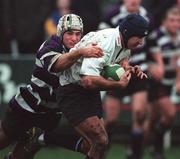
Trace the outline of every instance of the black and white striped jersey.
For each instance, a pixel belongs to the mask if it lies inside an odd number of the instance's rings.
[[[35,67],[31,77],[31,82],[25,87],[20,87],[18,92],[15,96],[11,102],[11,105],[15,105],[33,113],[44,113],[51,110],[58,110],[56,103],[56,98],[55,91],[56,89],[59,85],[59,79],[56,73],[52,72],[51,69],[52,66],[59,56],[61,56],[63,52],[67,51],[67,49],[61,44],[60,43],[59,37],[58,37],[54,35],[48,40],[44,42],[38,51],[36,55]]]
[[[166,85],[172,85],[175,81],[176,76],[176,72],[177,60],[180,55],[180,32],[178,32],[175,39],[172,38],[172,37],[166,29],[165,27],[161,26],[161,27],[152,32],[149,36],[147,40],[147,47],[149,54],[148,56],[149,62],[154,62],[154,61],[151,55],[155,53],[156,53],[160,52],[162,56],[165,67],[165,73],[162,83]]]

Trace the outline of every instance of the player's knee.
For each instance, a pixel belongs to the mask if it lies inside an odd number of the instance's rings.
[[[106,118],[104,120],[106,127],[110,127],[109,126],[114,124],[115,123],[116,123],[118,118],[113,116],[106,116]]]
[[[118,101],[110,102],[113,100],[109,100],[104,106],[105,116],[105,120],[107,124],[112,124],[110,123],[116,122],[119,116],[120,110],[120,104],[119,106]],[[118,103],[115,103],[116,102]]]
[[[109,143],[108,138],[109,137],[105,134],[101,134],[97,139],[96,141],[95,141],[97,145],[102,147],[105,148],[108,146],[108,141]]]
[[[162,115],[166,117],[165,118],[170,120],[174,119],[174,118],[176,114],[176,108],[172,102],[170,101],[169,97],[165,97],[161,99],[160,98],[159,104],[161,107],[160,108],[162,112]]]
[[[93,145],[97,145],[105,147],[108,145],[108,136],[106,132],[102,130],[103,131],[97,131],[93,132],[91,136],[91,140]]]
[[[5,134],[3,129],[1,127],[0,129],[0,149],[2,149],[9,145],[11,143],[11,139],[9,138],[7,138],[9,137],[5,135],[7,134]]]
[[[86,155],[87,155],[87,154],[89,151],[91,146],[89,142],[88,141],[84,139],[81,145],[81,151],[79,152],[81,152]]]
[[[134,118],[135,122],[136,122],[141,125],[144,123],[145,119],[146,115],[145,117],[145,112],[141,110],[137,110],[134,112],[135,120]]]
[[[167,111],[166,115],[166,119],[170,122],[174,120],[176,113],[175,109],[173,110]]]

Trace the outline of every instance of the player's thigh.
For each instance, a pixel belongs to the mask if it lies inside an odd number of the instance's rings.
[[[32,119],[31,117],[32,113],[27,112],[23,110],[19,107],[17,107],[11,103],[10,104],[7,109],[5,116],[1,123],[0,134],[0,142],[1,148],[4,144],[4,146],[10,144],[11,142],[23,139],[26,135],[26,130],[27,130],[32,127],[31,123]]]
[[[105,118],[107,119],[107,118],[112,121],[117,120],[118,116],[119,116],[121,103],[119,98],[113,96],[107,95],[105,100],[103,104],[103,106],[105,114]]]
[[[58,112],[54,112],[50,111],[51,112],[47,112],[43,114],[38,114],[34,115],[33,121],[33,125],[36,127],[38,127],[45,131],[50,131],[56,128],[56,126],[57,128],[59,124],[62,116],[62,114]]]
[[[93,117],[90,117],[86,119],[80,123],[76,126],[75,127],[76,130],[84,137],[88,140],[91,145],[92,143],[93,142],[103,142],[101,143],[106,144],[108,143],[108,139],[106,131],[103,124],[102,120],[100,119],[96,116],[91,116]]]
[[[176,110],[175,106],[172,102],[170,98],[171,97],[165,96],[161,98],[158,100],[158,107],[160,111],[161,114],[169,117],[174,117],[176,112]]]
[[[4,148],[13,142],[13,139],[8,137],[4,131],[4,128],[3,130],[2,125],[0,121],[0,149],[3,149]]]
[[[157,101],[152,101],[154,102],[149,102],[148,107],[148,111],[147,120],[148,130],[152,129],[155,125],[153,124],[156,123],[161,117],[161,115],[159,105]]]
[[[103,116],[102,104],[100,94],[100,92],[96,90],[90,90],[86,89],[81,86],[73,84],[71,84],[60,88],[58,91],[58,103],[63,113],[67,119],[74,127],[78,125],[85,120],[90,117],[96,116],[100,118]]]
[[[26,131],[30,128],[32,127],[32,117],[33,113],[28,112],[18,107],[17,109],[14,105],[14,107],[8,107],[7,111],[5,115],[5,117],[2,122],[2,128],[7,136],[13,140],[19,140],[23,138],[26,134]]]
[[[148,108],[147,107],[148,104],[147,99],[147,91],[141,91],[134,93],[132,96],[132,108],[133,112],[142,112],[142,113],[147,111]]]

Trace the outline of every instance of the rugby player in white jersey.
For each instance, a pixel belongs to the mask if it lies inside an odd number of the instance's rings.
[[[108,139],[106,131],[103,123],[102,116],[102,105],[99,90],[105,90],[117,88],[123,88],[127,86],[132,74],[138,76],[142,78],[147,77],[140,69],[139,67],[130,67],[128,63],[128,59],[130,55],[130,49],[136,48],[139,45],[143,43],[144,38],[148,33],[149,25],[147,21],[141,16],[137,14],[130,14],[121,22],[117,28],[112,28],[90,33],[84,36],[81,41],[77,44],[73,50],[83,47],[95,41],[99,47],[103,50],[103,57],[97,58],[82,58],[77,61],[71,68],[60,73],[59,76],[61,86],[57,89],[57,100],[60,107],[63,113],[68,120],[81,135],[89,142],[90,148],[87,154],[86,159],[103,159],[105,150],[108,143]],[[119,81],[114,81],[105,79],[100,75],[103,67],[109,64],[113,64],[114,63],[119,63],[123,66],[126,71],[122,76]]]
[[[143,80],[137,77],[132,77],[126,89],[118,89],[107,91],[103,102],[104,114],[104,121],[106,125],[107,132],[111,132],[113,126],[118,120],[123,104],[123,99],[128,96],[130,97],[130,109],[132,117],[131,120],[132,120],[131,124],[132,124],[129,137],[129,146],[127,150],[127,159],[141,159],[143,155],[143,145],[145,137],[146,128],[145,127],[146,123],[146,119],[148,107],[147,93],[148,85],[148,80]],[[107,14],[99,26],[100,29],[114,27],[118,25],[118,23],[122,21],[128,14],[133,13],[138,13],[150,22],[150,26],[152,26],[152,17],[147,11],[141,4],[143,0],[123,0],[120,4],[116,5],[111,9],[107,13]],[[130,65],[132,66],[139,65],[143,71],[143,72],[147,72],[148,65],[146,59],[145,41],[144,44],[136,48],[131,50]],[[111,134],[113,133],[109,133],[109,137],[111,141]]]

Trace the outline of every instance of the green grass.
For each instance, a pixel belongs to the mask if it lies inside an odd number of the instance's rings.
[[[43,148],[42,150],[38,152],[35,158],[36,159],[84,159],[85,157],[79,153],[74,152],[60,148]],[[106,159],[125,159],[125,149],[122,145],[114,144],[113,145],[109,151]],[[167,159],[180,159],[180,147],[174,147],[172,148],[167,150],[166,153]],[[0,152],[0,159],[3,159],[3,156],[12,148],[8,148]],[[144,159],[151,159],[151,158],[147,152],[146,151]]]

